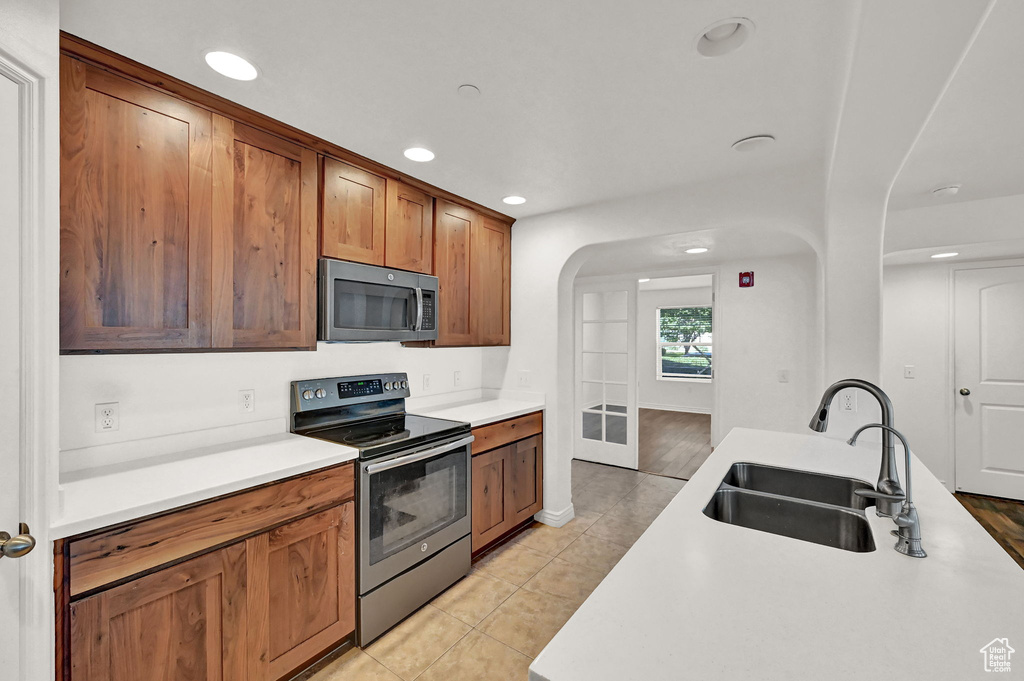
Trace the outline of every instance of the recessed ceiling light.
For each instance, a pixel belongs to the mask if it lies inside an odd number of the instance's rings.
[[[698,38],[696,48],[699,53],[706,57],[718,57],[739,49],[750,37],[754,33],[755,25],[747,18],[736,17],[718,21],[705,28]]]
[[[766,147],[775,141],[774,136],[765,134],[760,135],[756,135],[741,139],[732,144],[732,148],[737,151],[744,152],[752,151]]]
[[[212,51],[205,54],[205,60],[210,67],[222,75],[236,80],[247,81],[253,80],[259,75],[255,66],[243,58],[231,53],[222,51]]]
[[[940,253],[931,255],[931,258],[935,259],[955,257],[960,254],[957,252],[948,252],[944,253]]]
[[[503,202],[510,205],[519,205],[525,203],[526,199],[521,196],[511,195],[503,198]]]
[[[950,185],[943,186],[933,189],[931,193],[935,196],[942,198],[955,196],[959,191],[962,185],[956,184]]]
[[[650,280],[650,278],[643,278],[638,280],[638,283],[642,283],[649,282]]]
[[[459,86],[458,91],[459,95],[465,98],[476,98],[480,96],[481,92],[477,86],[470,84],[464,84]]]
[[[688,254],[699,254],[707,252],[710,249],[703,247],[695,247],[686,250],[685,252]]]
[[[435,158],[435,154],[430,150],[420,147],[413,147],[405,150],[404,153],[405,157],[416,162],[429,162]]]

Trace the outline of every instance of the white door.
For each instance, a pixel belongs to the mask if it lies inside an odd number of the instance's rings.
[[[20,282],[20,150],[20,86],[0,73],[0,244],[0,288],[6,300],[0,307],[0,530],[15,535],[21,518],[20,497],[21,395],[19,302]],[[0,557],[0,637],[3,659],[0,663],[1,676],[6,679],[21,679],[19,631],[23,561]]]
[[[956,488],[961,491],[1024,500],[1024,265],[955,271],[954,329],[955,431]]]
[[[635,347],[636,303],[636,280],[611,283],[577,283],[575,297],[575,377],[574,458],[634,469],[638,467]]]

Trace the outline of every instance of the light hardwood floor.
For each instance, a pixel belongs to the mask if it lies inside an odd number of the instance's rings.
[[[639,470],[654,474],[688,480],[711,453],[711,415],[648,409],[639,409],[639,437],[638,442]]]

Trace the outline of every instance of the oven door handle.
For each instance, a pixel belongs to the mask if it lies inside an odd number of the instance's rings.
[[[423,295],[423,291],[421,287],[416,287],[415,291],[416,297],[416,308],[417,310],[416,319],[413,330],[417,332],[422,330],[424,310]]]
[[[442,445],[380,463],[368,465],[365,469],[366,474],[371,475],[394,468],[426,459],[431,458],[437,455],[463,447],[470,444],[476,439],[471,435],[464,438]]]

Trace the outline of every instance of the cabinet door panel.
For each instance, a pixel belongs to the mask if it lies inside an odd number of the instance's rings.
[[[208,299],[212,182],[212,114],[169,96],[63,55],[61,66],[61,350],[120,350],[206,347],[209,343],[210,324]]]
[[[72,678],[78,681],[242,681],[246,678],[246,553],[244,545],[237,544],[185,562],[72,604],[70,617]]]
[[[481,345],[508,345],[510,336],[510,226],[487,216],[481,216],[474,226],[471,257],[472,261],[471,294],[472,317],[477,343]]]
[[[542,451],[542,437],[538,435],[517,442],[512,445],[510,472],[511,512],[514,517],[512,524],[516,525],[528,519],[543,508],[542,473],[543,460]]]
[[[508,489],[511,447],[503,447],[472,457],[472,550],[478,551],[513,527],[513,516],[508,504],[510,497]]]
[[[387,180],[387,208],[386,251],[385,264],[389,267],[429,274],[433,272],[433,198],[426,193],[398,181]]]
[[[218,116],[214,116],[214,207],[213,298],[214,312],[213,345],[217,348],[315,348],[316,288],[316,159],[312,151]]]
[[[439,280],[439,317],[437,345],[473,345],[476,341],[471,317],[470,300],[470,273],[471,243],[473,227],[478,218],[474,211],[450,202],[438,200],[437,204],[435,226],[435,275]]]
[[[354,502],[347,503],[286,525],[248,540],[250,585],[249,590],[249,607],[252,620],[263,624],[250,633],[250,678],[254,681],[274,681],[287,675],[314,656],[337,643],[355,630]]]
[[[322,201],[323,215],[322,252],[324,256],[375,265],[385,265],[385,179],[379,176],[334,159],[325,157]]]

